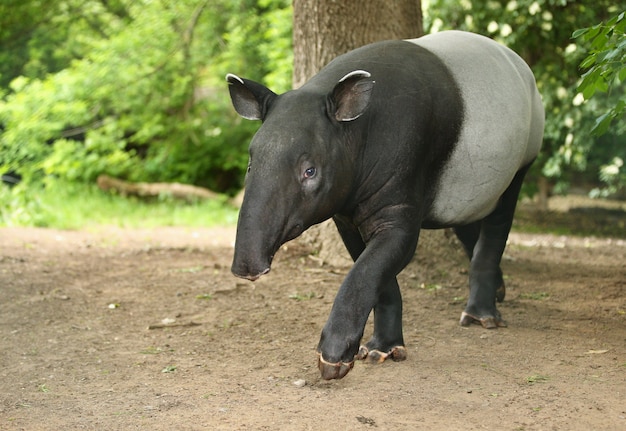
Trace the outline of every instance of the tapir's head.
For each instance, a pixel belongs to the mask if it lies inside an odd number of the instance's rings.
[[[312,225],[328,219],[342,208],[352,187],[354,170],[354,131],[350,130],[349,123],[361,116],[367,108],[374,83],[367,72],[358,70],[347,74],[324,89],[324,85],[313,85],[279,95],[260,84],[231,74],[227,75],[231,99],[236,111],[244,118],[264,122],[251,142],[244,198],[239,217],[232,272],[237,276],[253,280],[269,272],[273,256],[282,244],[295,238]]]

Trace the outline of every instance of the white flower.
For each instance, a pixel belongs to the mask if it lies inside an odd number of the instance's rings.
[[[584,97],[582,93],[577,93],[572,102],[573,106],[580,106],[584,101]]]
[[[534,1],[529,7],[529,13],[532,15],[534,15],[540,12],[541,11],[541,7],[538,2]]]
[[[564,121],[565,126],[569,128],[572,128],[574,124],[574,121],[572,117],[568,116],[567,116]]]

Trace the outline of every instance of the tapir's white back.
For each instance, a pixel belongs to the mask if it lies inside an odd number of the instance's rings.
[[[464,32],[450,31],[409,41],[432,52],[439,57],[451,72],[460,90],[464,106],[464,117],[459,140],[440,176],[435,200],[427,218],[442,225],[452,225],[481,219],[490,213],[518,170],[535,159],[539,151],[543,135],[544,111],[532,72],[526,63],[514,52],[486,37]]]

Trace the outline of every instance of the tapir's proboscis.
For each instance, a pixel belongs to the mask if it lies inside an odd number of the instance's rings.
[[[233,107],[243,118],[263,121],[250,146],[244,198],[239,217],[232,270],[236,276],[254,280],[269,272],[273,257],[282,244],[297,237],[309,227],[332,217],[354,263],[338,291],[318,346],[318,365],[323,379],[344,378],[358,358],[376,362],[407,359],[402,328],[402,298],[396,277],[414,256],[421,228],[453,228],[470,260],[468,301],[460,320],[461,325],[480,324],[487,329],[506,326],[495,304],[505,299],[504,283],[500,265],[524,176],[539,151],[543,135],[544,111],[531,69],[516,53],[488,38],[465,32],[447,31],[412,40],[385,41],[367,45],[337,57],[299,89],[277,95],[263,85],[231,74],[227,75]],[[360,346],[368,316],[374,311],[374,328],[371,340]]]

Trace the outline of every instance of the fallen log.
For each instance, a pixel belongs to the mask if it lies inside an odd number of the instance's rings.
[[[186,184],[176,183],[148,183],[142,182],[134,183],[125,181],[105,175],[100,175],[97,179],[97,184],[100,189],[104,191],[115,191],[121,195],[130,196],[135,196],[144,198],[164,196],[171,196],[172,198],[190,201],[201,199],[220,199],[224,196],[205,188]]]

